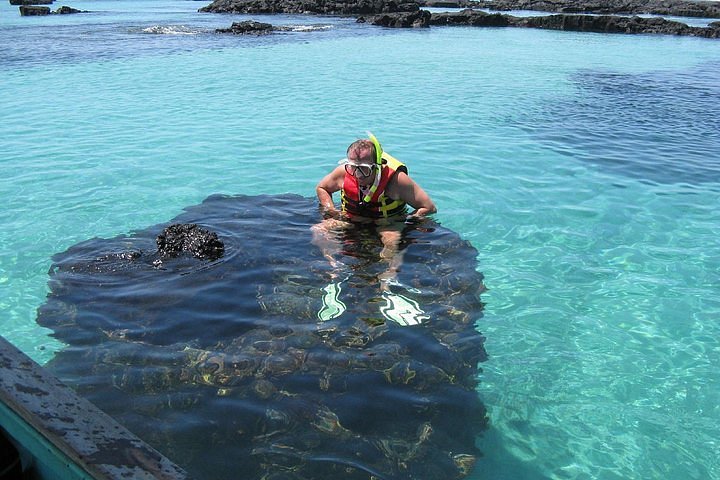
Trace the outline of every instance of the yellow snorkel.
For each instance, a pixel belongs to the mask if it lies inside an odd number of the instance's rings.
[[[374,145],[376,154],[376,164],[381,166],[382,164],[382,158],[383,150],[381,145],[377,138],[370,132],[369,131],[365,133],[367,133],[368,137]]]
[[[377,169],[374,181],[368,192],[363,199],[364,202],[370,202],[379,185],[382,174],[382,160],[383,150],[381,145],[377,138],[369,131],[365,133],[367,133],[369,140],[373,143],[376,155],[376,167]]]

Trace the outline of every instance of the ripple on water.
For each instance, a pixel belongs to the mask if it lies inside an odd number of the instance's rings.
[[[694,185],[720,182],[720,131],[715,120],[720,116],[720,85],[716,78],[717,65],[711,64],[697,67],[691,71],[659,71],[644,73],[624,73],[608,71],[582,70],[572,75],[576,90],[575,94],[550,105],[547,115],[555,120],[549,124],[552,128],[539,127],[537,133],[540,140],[552,148],[556,145],[573,145],[574,156],[602,169],[659,184],[683,184]]]

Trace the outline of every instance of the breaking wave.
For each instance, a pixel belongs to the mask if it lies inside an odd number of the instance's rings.
[[[332,25],[286,25],[277,27],[276,30],[280,31],[299,32],[306,32],[323,31],[332,29]]]
[[[167,35],[195,35],[205,33],[205,31],[201,29],[188,27],[183,25],[155,25],[145,28],[139,29],[140,33]]]

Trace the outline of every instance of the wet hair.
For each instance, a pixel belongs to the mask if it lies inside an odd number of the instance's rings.
[[[361,152],[370,151],[372,154],[373,160],[373,164],[376,156],[375,147],[372,141],[365,139],[359,139],[354,142],[347,148],[346,155],[349,156],[350,152],[356,152],[357,155]]]

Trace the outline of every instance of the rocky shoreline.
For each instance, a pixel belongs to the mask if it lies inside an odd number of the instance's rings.
[[[720,21],[711,23],[706,27],[693,27],[681,22],[657,18],[646,18],[626,15],[649,14],[712,18],[720,18],[720,1],[663,0],[604,0],[600,3],[589,0],[570,1],[566,0],[381,0],[216,0],[202,8],[198,12],[242,14],[298,14],[348,16],[357,17],[357,21],[390,28],[419,28],[433,26],[515,27],[584,32],[627,34],[656,34],[710,38],[720,38]],[[43,5],[51,4],[54,0],[9,0],[13,4],[19,5],[21,16],[80,13],[84,11],[65,6],[54,11]],[[284,29],[259,22],[247,21],[232,24],[229,28],[217,29],[216,33],[263,35]],[[555,15],[523,17],[500,13],[507,10],[528,10],[552,12],[562,12]],[[432,13],[420,7],[473,7],[457,12]],[[497,12],[488,13],[477,8],[489,9]]]
[[[202,12],[246,14],[272,14],[276,13],[295,14],[358,15],[380,14],[417,11],[423,7],[460,8],[486,9],[498,11],[520,10],[539,11],[567,14],[633,15],[644,14],[713,18],[720,18],[720,1],[664,0],[603,0],[599,2],[590,0],[399,0],[217,0],[198,10]]]
[[[388,0],[353,0],[349,1],[337,0],[216,0],[211,4],[199,9],[200,12],[243,14],[311,14],[348,16],[419,11],[419,3]]]
[[[646,18],[615,15],[591,15],[576,13],[566,13],[544,16],[522,17],[499,13],[488,13],[480,10],[468,9],[457,12],[434,13],[421,9],[419,4],[390,0],[366,0],[354,1],[332,0],[216,0],[208,6],[201,8],[200,12],[244,14],[301,14],[357,16],[359,21],[379,26],[395,28],[419,28],[433,26],[515,27],[584,32],[627,34],[656,34],[710,38],[720,38],[720,22],[714,22],[705,27],[692,27],[680,22],[657,18]],[[217,33],[248,34],[268,34],[278,29],[269,24],[261,24],[251,21],[235,23],[228,29],[218,29]],[[465,0],[426,0],[423,5],[458,4],[478,3]],[[680,1],[676,6],[700,5],[712,2],[694,2]],[[648,0],[644,5],[657,4],[658,0]],[[516,0],[498,0],[507,4]],[[557,5],[564,4],[560,0]]]
[[[575,13],[585,13],[607,15],[627,15],[650,14],[689,17],[720,18],[720,2],[715,1],[661,0],[605,0],[599,1],[583,0],[479,0],[473,2],[477,8],[489,9],[498,11],[519,10],[527,10],[562,13],[566,14]],[[461,8],[468,6],[465,0]],[[428,0],[431,4],[432,0]]]
[[[484,27],[515,27],[584,32],[638,34],[657,34],[691,36],[707,38],[720,38],[720,21],[711,23],[708,27],[692,27],[680,22],[672,21],[661,18],[648,18],[604,15],[600,16],[573,14],[565,14],[530,17],[520,17],[497,13],[489,13],[467,9],[460,12],[433,13],[423,10],[419,12],[384,14],[360,20],[379,26],[399,28],[412,28],[434,26],[450,26],[454,25]]]

